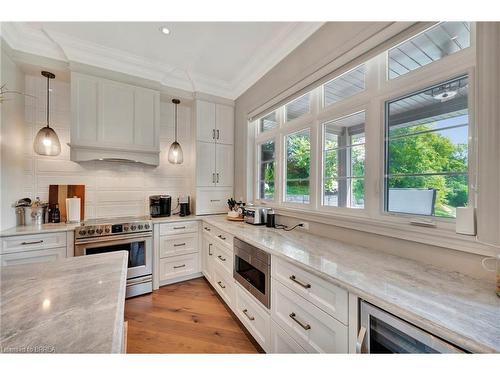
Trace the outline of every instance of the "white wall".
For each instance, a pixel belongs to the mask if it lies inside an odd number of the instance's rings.
[[[8,228],[16,225],[15,211],[12,206],[15,201],[20,198],[19,193],[19,188],[23,183],[23,155],[24,131],[24,95],[9,94],[5,96],[7,100],[0,104],[1,116],[0,141],[1,157],[0,170],[1,189],[0,200],[0,229]],[[24,92],[24,75],[8,55],[5,44],[2,42],[1,59],[1,69],[0,80],[1,84],[6,84],[5,89],[14,90]]]
[[[81,163],[76,163],[69,160],[70,149],[67,144],[70,140],[70,83],[57,80],[51,82],[51,126],[56,130],[62,145],[62,153],[56,157],[37,156],[33,151],[32,143],[38,129],[45,125],[46,111],[46,80],[42,77],[26,75],[26,91],[36,96],[38,100],[26,99],[25,114],[25,136],[23,144],[23,181],[12,195],[17,199],[25,196],[32,198],[38,196],[43,200],[48,200],[48,185],[53,184],[86,184],[85,218],[91,218],[138,215],[146,215],[149,211],[148,196],[155,194],[169,194],[176,198],[180,195],[191,194],[193,189],[192,173],[194,166],[191,122],[191,107],[181,104],[179,108],[178,137],[185,154],[185,162],[181,165],[173,165],[167,162],[168,148],[173,140],[174,128],[174,117],[173,104],[161,102],[160,127],[160,143],[161,147],[160,164],[157,168],[136,164],[120,163],[97,161]]]

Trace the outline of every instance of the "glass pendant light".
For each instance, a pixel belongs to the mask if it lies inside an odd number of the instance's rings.
[[[49,96],[49,80],[55,78],[54,74],[46,71],[42,71],[41,74],[47,78],[47,126],[40,129],[37,134],[34,141],[34,150],[37,154],[42,155],[51,156],[55,156],[59,155],[61,151],[61,147],[59,139],[56,133],[49,125],[49,109],[50,111],[49,103],[50,105]]]
[[[168,159],[170,163],[175,164],[182,164],[183,162],[183,152],[181,146],[177,141],[177,106],[180,102],[181,101],[177,99],[173,99],[171,103],[174,103],[175,113],[175,137],[174,141],[171,145],[169,150]]]

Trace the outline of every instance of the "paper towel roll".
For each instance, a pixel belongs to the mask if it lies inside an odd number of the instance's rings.
[[[67,219],[67,223],[79,223],[81,218],[80,213],[80,198],[76,197],[72,197],[74,198],[66,198],[66,207]]]

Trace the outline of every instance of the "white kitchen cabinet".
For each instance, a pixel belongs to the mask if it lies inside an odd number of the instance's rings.
[[[205,142],[215,142],[216,132],[216,107],[215,103],[213,103],[201,100],[196,100],[196,118],[197,140]]]
[[[199,272],[199,254],[197,253],[190,254],[163,258],[159,259],[159,273],[160,285],[164,285],[169,283],[169,280],[177,280],[182,277],[188,277]]]
[[[235,302],[235,288],[236,286],[232,275],[229,275],[223,270],[218,267],[214,267],[214,276],[212,284],[218,293],[229,307],[234,310]]]
[[[219,268],[223,269],[226,273],[232,277],[233,273],[233,262],[234,264],[233,255],[233,251],[224,246],[218,244],[214,244],[214,262]]]
[[[158,91],[92,76],[73,72],[71,76],[71,106],[72,116],[70,137],[71,155],[71,161],[81,161],[101,159],[123,159],[158,165],[159,161],[159,118],[160,96]]]
[[[233,187],[234,171],[234,157],[233,146],[229,145],[217,144],[216,147],[216,184],[214,185],[221,187]]]
[[[197,221],[178,221],[180,222],[166,223],[160,224],[160,236],[174,235],[188,233],[197,233],[198,231],[199,225]]]
[[[286,354],[303,353],[307,352],[289,335],[275,322],[271,320],[271,347],[270,352],[274,354]]]
[[[186,234],[180,234],[169,236],[160,236],[160,258],[185,254],[195,253],[198,252],[198,233],[188,233]]]
[[[234,308],[234,312],[253,337],[266,352],[269,352],[271,348],[271,332],[270,328],[271,320],[269,312],[260,305],[258,301],[245,290],[236,283],[235,282],[236,288],[236,302]]]
[[[195,211],[197,215],[223,213],[227,211],[226,200],[231,197],[234,180],[234,110],[232,106],[224,104],[210,102],[203,100],[196,100],[196,107],[197,150],[196,161],[196,186],[202,190],[197,189]],[[226,188],[223,193],[219,188]]]
[[[202,255],[202,272],[209,282],[213,283],[213,266],[215,253],[214,252],[214,246],[213,239],[208,235],[204,234],[202,237],[202,249],[201,247]]]
[[[196,173],[197,179],[197,186],[202,187],[209,187],[216,186],[216,161],[215,157],[216,149],[216,145],[213,143],[201,142],[197,142],[197,157],[196,155],[197,163]]]
[[[42,250],[54,248],[66,247],[67,241],[67,232],[56,232],[54,233],[47,233],[27,235],[13,236],[5,237],[1,238],[0,254],[34,251],[35,250]]]
[[[19,252],[9,253],[0,255],[0,266],[7,266],[21,264],[34,263],[38,263],[54,261],[59,260],[66,258],[66,254],[67,250],[66,247],[57,247],[59,248],[54,248],[39,250],[35,250]]]
[[[309,353],[348,353],[348,327],[297,294],[279,282],[272,279],[272,286],[271,307],[272,309],[271,316],[274,321],[303,348]]]
[[[216,142],[221,144],[234,145],[234,107],[222,104],[216,104],[215,106],[216,116],[215,114],[216,130]]]

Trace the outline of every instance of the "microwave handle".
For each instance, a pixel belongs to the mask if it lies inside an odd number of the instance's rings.
[[[366,337],[366,333],[367,329],[364,327],[362,325],[359,331],[356,343],[356,354],[359,354],[366,353],[365,346],[364,348],[364,344]]]

